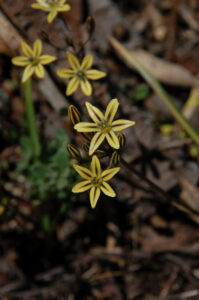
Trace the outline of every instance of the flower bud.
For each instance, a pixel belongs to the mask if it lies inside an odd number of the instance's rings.
[[[120,154],[116,151],[115,150],[112,154],[111,159],[112,164],[115,166],[117,166],[120,162]]]
[[[89,152],[89,150],[90,144],[88,142],[84,142],[83,144],[83,148],[85,152]]]
[[[80,152],[78,148],[74,145],[72,144],[68,144],[67,147],[67,149],[69,153],[73,158],[77,159],[81,158]]]
[[[80,113],[78,109],[73,105],[70,105],[68,108],[68,115],[69,119],[73,125],[74,125],[80,122],[81,121],[80,117]]]
[[[86,20],[86,24],[88,32],[90,36],[92,35],[95,29],[95,21],[93,17],[89,16],[88,16]]]
[[[126,139],[123,133],[120,132],[120,134],[119,132],[117,136],[119,141],[120,146],[120,150],[122,148],[124,148],[126,141]]]

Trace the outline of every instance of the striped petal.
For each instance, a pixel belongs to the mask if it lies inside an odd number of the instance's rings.
[[[119,173],[120,168],[118,167],[109,169],[103,171],[101,175],[103,179],[103,181],[107,181],[111,179],[118,171]]]
[[[93,80],[97,80],[102,78],[108,75],[106,73],[95,69],[90,69],[92,70],[87,70],[85,73],[87,78]]]
[[[101,144],[103,141],[105,137],[105,135],[100,132],[97,132],[92,139],[90,145],[89,151],[89,155],[92,155]]]
[[[23,83],[30,77],[31,77],[34,72],[35,68],[31,65],[28,65],[25,69],[22,77],[22,81]]]
[[[91,207],[94,208],[95,208],[96,205],[100,195],[100,188],[94,187],[92,187],[90,191],[90,199]]]
[[[118,109],[119,103],[117,99],[112,99],[109,103],[106,109],[105,116],[106,122],[107,120],[109,124],[112,123],[113,120]]]
[[[85,56],[81,64],[81,70],[85,71],[91,67],[93,62],[93,58],[92,55],[88,55],[86,56]]]
[[[73,70],[74,69],[76,72],[79,68],[80,70],[80,63],[78,58],[70,52],[68,50],[66,53],[69,63]]]
[[[29,58],[24,56],[19,56],[12,58],[12,63],[15,65],[23,67],[24,66],[28,65],[30,62]]]
[[[91,182],[87,180],[86,180],[84,181],[83,181],[75,185],[72,190],[73,193],[80,193],[85,191],[91,188],[92,186]]]
[[[104,194],[110,197],[115,197],[116,195],[116,194],[109,184],[105,182],[103,182],[101,186],[100,187],[100,188]]]
[[[80,166],[76,164],[72,166],[74,167],[74,168],[78,173],[81,177],[88,180],[89,178],[90,180],[92,176],[92,172],[88,169],[84,167]]]
[[[129,127],[134,125],[136,123],[133,121],[128,120],[121,119],[114,121],[112,124],[112,130],[115,132],[123,130]]]
[[[61,5],[63,6],[59,7],[58,11],[60,12],[69,11],[70,9],[71,8],[69,4],[64,4],[66,5]]]
[[[51,23],[57,15],[59,13],[57,11],[53,11],[49,13],[47,19],[49,24],[50,23]]]
[[[76,91],[79,85],[79,79],[77,77],[73,77],[75,78],[72,78],[69,82],[67,86],[66,93],[67,97],[68,96],[72,94]]]
[[[22,40],[21,42],[21,46],[23,51],[25,55],[29,57],[33,57],[34,56],[33,52],[31,48],[26,42]]]
[[[101,174],[101,167],[100,162],[97,156],[95,154],[92,158],[91,165],[92,175],[95,177],[99,177]]]
[[[113,131],[109,131],[111,132],[106,133],[106,137],[107,141],[111,147],[115,149],[119,149],[119,145],[120,147],[118,137],[116,135]]]
[[[90,83],[87,79],[84,79],[80,81],[81,85],[82,92],[87,96],[90,96],[92,93],[92,87]]]
[[[103,121],[104,117],[102,113],[99,109],[88,102],[86,102],[86,106],[88,111],[88,113],[92,120],[96,123],[101,123],[99,122]]]
[[[48,64],[56,60],[57,59],[56,56],[46,55],[42,55],[38,58],[40,59],[40,63],[44,65]]]
[[[82,122],[80,122],[74,126],[74,129],[78,131],[79,132],[97,132],[99,130],[96,124],[94,123]]]
[[[62,77],[63,78],[70,78],[75,76],[75,74],[74,70],[69,69],[65,68],[62,68],[57,71],[58,76]]]
[[[41,64],[37,64],[39,65],[35,66],[35,73],[37,77],[42,78],[44,77],[45,72],[44,68]]]
[[[39,39],[35,41],[33,47],[34,56],[38,57],[38,55],[39,57],[42,51],[42,44],[41,39],[40,41]]]

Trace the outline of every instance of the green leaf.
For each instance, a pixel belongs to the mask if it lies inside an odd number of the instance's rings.
[[[42,226],[44,230],[44,231],[49,232],[51,230],[51,226],[50,219],[48,215],[43,215],[41,221]]]
[[[135,99],[137,101],[141,101],[145,99],[146,99],[149,94],[149,90],[150,90],[148,85],[144,83],[139,85],[138,85],[133,94],[133,99]]]

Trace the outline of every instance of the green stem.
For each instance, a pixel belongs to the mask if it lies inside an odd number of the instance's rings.
[[[24,84],[24,93],[26,109],[26,113],[28,122],[28,125],[30,136],[33,149],[33,154],[35,159],[39,157],[41,150],[41,145],[40,145],[38,133],[36,125],[34,108],[32,98],[32,85],[31,78],[29,78]]]
[[[185,119],[181,112],[173,100],[170,96],[162,86],[144,67],[134,56],[115,39],[111,36],[109,39],[112,45],[116,50],[120,57],[123,58],[127,65],[128,65],[136,69],[136,70],[145,80],[148,83],[164,102],[167,106],[175,118],[182,127],[189,135],[196,144],[199,145],[199,132],[191,125],[187,119]]]

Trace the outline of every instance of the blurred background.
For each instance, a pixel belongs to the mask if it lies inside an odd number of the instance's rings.
[[[192,0],[68,0],[71,10],[58,16],[51,25],[47,23],[47,13],[31,9],[31,0],[0,0],[0,206],[0,296],[1,300],[16,299],[81,299],[150,300],[199,299],[199,229],[199,147],[174,117],[170,108],[145,80],[116,45],[123,47],[135,58],[161,83],[183,115],[195,128],[199,131],[199,78],[199,1]],[[122,171],[110,182],[117,194],[117,198],[109,198],[102,194],[95,209],[90,208],[88,193],[74,194],[70,191],[80,178],[73,169],[73,161],[66,149],[68,142],[80,147],[83,140],[74,131],[67,117],[67,107],[71,104],[76,105],[86,120],[85,101],[90,101],[104,111],[111,98],[118,98],[120,105],[117,117],[135,121],[136,125],[125,130],[126,144],[121,156],[127,163],[120,165]],[[23,70],[11,64],[11,58],[20,54],[20,40],[24,39],[31,45],[39,37],[43,42],[43,52],[57,56],[59,60],[47,67],[44,80],[33,79],[33,97],[37,126],[42,147],[41,158],[34,160],[25,113],[24,92],[21,80]],[[71,49],[72,43],[80,55],[93,55],[94,67],[107,73],[107,77],[93,83],[93,95],[88,98],[79,90],[68,98],[65,94],[66,82],[55,75],[58,68],[68,66],[65,51]],[[95,23],[94,33],[89,37],[87,17],[92,16]]]

